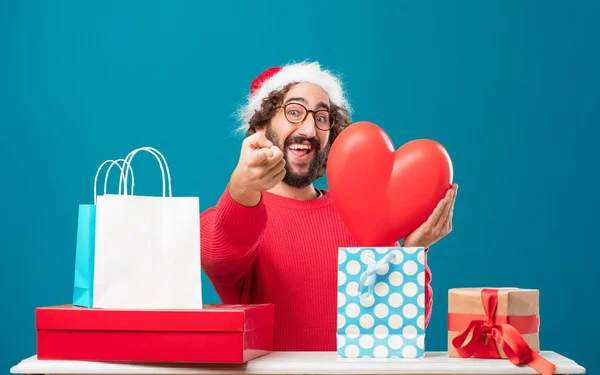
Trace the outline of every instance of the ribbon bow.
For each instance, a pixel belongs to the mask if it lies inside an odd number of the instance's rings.
[[[472,356],[484,358],[501,358],[496,345],[500,347],[510,361],[515,365],[525,364],[534,369],[542,375],[552,375],[556,366],[531,349],[518,330],[513,325],[502,323],[497,323],[495,315],[498,302],[498,291],[494,289],[482,289],[482,302],[487,320],[472,320],[468,326],[457,336],[451,341],[460,357],[467,358]],[[470,333],[471,337],[468,343],[464,344]]]
[[[361,274],[360,280],[358,288],[360,298],[365,298],[371,296],[373,293],[376,277],[376,273],[379,271],[393,259],[395,258],[395,253],[389,253],[384,257],[377,262],[372,257],[368,257],[370,260],[366,271]],[[368,289],[366,293],[362,293],[362,290],[365,286],[366,285]]]

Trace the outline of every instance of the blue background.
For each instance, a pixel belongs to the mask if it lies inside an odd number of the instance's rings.
[[[71,302],[78,204],[92,202],[93,176],[101,160],[122,156],[135,147],[153,145],[167,156],[172,171],[174,194],[200,196],[202,210],[216,203],[237,160],[241,139],[233,134],[233,113],[247,92],[252,78],[267,67],[294,60],[313,59],[343,74],[356,111],[352,119],[373,121],[384,128],[397,146],[416,138],[433,138],[446,146],[453,160],[456,180],[460,185],[455,211],[453,233],[431,249],[429,263],[433,272],[434,310],[427,338],[427,350],[445,350],[447,288],[465,286],[515,286],[541,289],[542,348],[566,355],[596,373],[600,368],[594,358],[599,328],[595,315],[598,280],[598,179],[600,104],[599,3],[591,1],[405,2],[327,1],[287,2],[273,1],[84,2],[3,1],[0,5],[0,155],[2,162],[0,295],[3,348],[0,352],[0,370],[5,371],[25,357],[35,353],[34,308]],[[137,193],[160,194],[159,170],[151,154],[136,158]],[[206,278],[205,297],[208,302],[219,302]]]

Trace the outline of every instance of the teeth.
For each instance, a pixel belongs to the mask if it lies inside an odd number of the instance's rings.
[[[305,149],[309,150],[311,147],[309,145],[299,144],[294,144],[289,147],[292,149]]]

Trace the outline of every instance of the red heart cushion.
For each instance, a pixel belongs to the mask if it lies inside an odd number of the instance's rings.
[[[405,237],[425,222],[436,206],[452,186],[453,172],[451,160],[444,147],[435,141],[423,139],[406,143],[396,151],[390,138],[381,128],[371,122],[358,122],[342,131],[331,147],[326,168],[328,187],[340,215],[361,246],[388,246]]]

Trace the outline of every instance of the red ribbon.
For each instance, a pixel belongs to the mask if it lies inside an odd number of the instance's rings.
[[[539,331],[539,315],[535,314],[533,315],[521,316],[517,316],[495,315],[495,320],[496,324],[508,324],[514,327],[522,334],[531,334]],[[452,313],[448,313],[448,331],[460,331],[474,320],[487,320],[487,315],[482,314]]]
[[[464,330],[452,340],[452,344],[456,349],[460,357],[465,358],[473,357],[480,358],[501,358],[496,343],[500,347],[510,361],[515,365],[527,365],[543,375],[551,375],[554,371],[555,365],[544,358],[530,348],[519,332],[513,325],[503,322],[498,322],[496,315],[496,310],[498,302],[498,289],[483,289],[481,294],[482,302],[487,320],[472,320]],[[472,338],[466,343],[465,342],[470,333]]]

